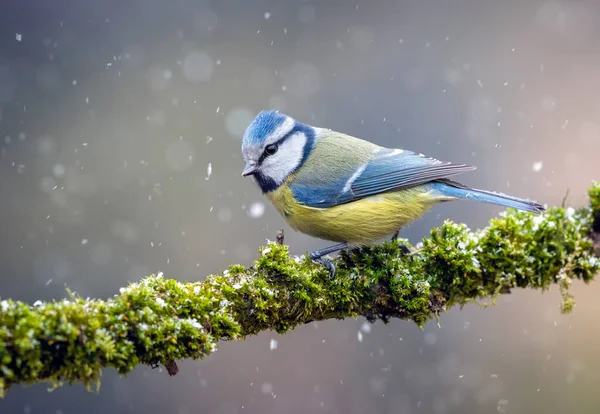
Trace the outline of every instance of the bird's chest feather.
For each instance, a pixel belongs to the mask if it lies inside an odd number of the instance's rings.
[[[341,240],[337,237],[330,237],[329,232],[330,222],[327,217],[332,211],[332,209],[323,209],[308,207],[300,203],[295,199],[289,186],[285,185],[274,191],[265,194],[290,227],[295,230],[313,236],[330,240]]]
[[[295,209],[297,208],[297,204],[288,185],[284,184],[276,189],[265,194],[266,196],[281,215],[288,221],[293,214]]]

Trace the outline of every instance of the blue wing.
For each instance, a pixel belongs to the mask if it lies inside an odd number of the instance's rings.
[[[325,208],[350,202],[367,197],[391,191],[397,191],[443,179],[475,169],[475,167],[436,160],[414,152],[405,150],[383,148],[379,151],[368,161],[357,168],[347,172],[334,180],[329,180],[316,186],[314,182],[304,182],[300,180],[289,184],[294,197],[299,203],[312,207]]]

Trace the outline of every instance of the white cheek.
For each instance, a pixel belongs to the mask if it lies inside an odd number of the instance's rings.
[[[302,133],[298,132],[289,138],[281,145],[276,154],[265,159],[261,169],[264,174],[274,180],[278,185],[282,184],[285,180],[300,164],[302,160],[306,143],[306,136]]]

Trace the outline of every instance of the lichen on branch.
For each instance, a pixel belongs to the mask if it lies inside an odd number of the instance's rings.
[[[204,358],[216,350],[218,341],[239,340],[266,330],[284,333],[299,325],[315,321],[363,316],[371,321],[398,318],[410,320],[421,326],[452,306],[492,299],[515,288],[547,289],[557,283],[563,295],[562,311],[570,312],[575,304],[567,289],[573,279],[590,282],[600,269],[600,183],[594,183],[589,192],[591,206],[577,210],[570,208],[551,208],[540,216],[511,210],[492,220],[487,227],[479,231],[471,231],[464,225],[448,221],[436,228],[407,256],[396,242],[342,252],[335,260],[338,275],[332,280],[327,270],[305,257],[291,257],[285,244],[271,243],[260,249],[260,256],[250,268],[234,264],[221,274],[208,276],[203,282],[184,283],[155,274],[121,289],[120,293],[106,300],[85,299],[70,293],[70,299],[30,305],[8,299],[0,301],[0,396],[13,385],[48,382],[56,386],[67,383],[99,384],[102,369],[110,367],[125,375],[139,364],[164,365],[171,375],[177,372],[176,360]]]

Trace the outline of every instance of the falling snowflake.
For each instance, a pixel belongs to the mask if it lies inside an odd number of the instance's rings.
[[[263,203],[259,202],[255,202],[254,204],[253,202],[249,209],[249,213],[250,217],[255,218],[259,218],[263,216],[264,215],[265,207]]]

